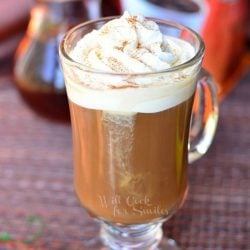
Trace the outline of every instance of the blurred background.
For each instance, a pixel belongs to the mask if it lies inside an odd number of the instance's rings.
[[[170,19],[186,25],[199,32],[205,41],[206,49],[204,67],[211,72],[217,83],[218,95],[221,104],[220,119],[218,130],[213,146],[206,156],[190,167],[190,194],[184,206],[166,225],[165,232],[168,236],[175,238],[185,249],[238,249],[245,250],[250,249],[250,171],[249,163],[250,145],[250,112],[249,108],[250,84],[250,0],[244,0],[28,0],[0,0],[0,162],[0,250],[11,249],[53,249],[64,250],[91,249],[91,243],[98,233],[98,227],[81,208],[74,194],[72,182],[72,159],[71,136],[68,107],[64,83],[59,63],[57,46],[63,35],[69,28],[81,22],[103,16],[120,15],[126,10],[134,14]]]

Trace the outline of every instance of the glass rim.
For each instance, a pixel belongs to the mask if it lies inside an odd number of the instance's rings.
[[[186,26],[176,22],[168,20],[150,17],[144,17],[148,20],[156,22],[157,24],[164,25],[164,24],[174,28],[181,29],[185,30],[193,34],[199,43],[197,51],[193,57],[183,63],[180,64],[173,67],[162,70],[157,70],[153,72],[141,72],[135,73],[137,72],[129,73],[131,72],[123,73],[109,72],[91,69],[82,63],[75,61],[68,53],[65,48],[66,43],[69,37],[75,32],[89,25],[100,22],[112,20],[122,16],[107,16],[109,17],[104,17],[84,22],[77,25],[65,33],[59,45],[59,53],[63,56],[63,60],[65,59],[71,64],[84,71],[88,73],[101,75],[122,76],[130,75],[131,76],[146,76],[172,72],[184,69],[192,66],[201,60],[204,54],[205,46],[202,38],[197,32],[190,28]]]

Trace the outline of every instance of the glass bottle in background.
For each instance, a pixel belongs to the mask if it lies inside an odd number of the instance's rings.
[[[14,71],[15,82],[23,98],[32,109],[38,113],[49,118],[60,121],[69,121],[69,111],[64,82],[59,62],[58,51],[58,45],[64,33],[71,27],[81,22],[88,20],[87,10],[84,5],[82,0],[35,0],[35,5],[31,11],[31,15],[28,27],[26,33],[19,46],[16,53]]]

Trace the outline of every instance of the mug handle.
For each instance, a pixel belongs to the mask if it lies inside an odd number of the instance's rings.
[[[202,68],[198,76],[197,86],[194,101],[191,120],[189,138],[189,147],[188,162],[191,163],[197,160],[203,156],[207,151],[211,144],[213,140],[217,126],[218,120],[219,108],[217,91],[215,82],[211,76],[206,70]]]

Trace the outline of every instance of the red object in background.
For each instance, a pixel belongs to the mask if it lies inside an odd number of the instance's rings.
[[[248,0],[220,1],[222,0],[207,0],[209,7],[209,13],[205,22],[201,33],[206,45],[206,49],[204,61],[204,66],[214,77],[218,84],[218,93],[221,100],[228,94],[237,82],[239,78],[249,65],[249,61],[245,59],[247,52],[246,39],[247,35],[247,16],[249,11]]]

